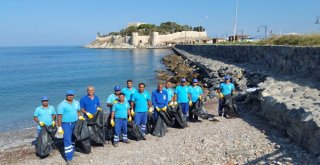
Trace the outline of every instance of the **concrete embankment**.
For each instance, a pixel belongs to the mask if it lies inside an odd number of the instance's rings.
[[[199,45],[176,45],[174,49],[177,53],[188,59],[205,70],[204,82],[211,88],[211,94],[214,95],[214,87],[221,83],[223,74],[228,74],[233,76],[239,94],[238,99],[247,109],[244,110],[254,112],[253,114],[261,116],[268,120],[270,124],[285,133],[291,140],[305,149],[310,153],[316,155],[320,155],[320,101],[319,80],[320,70],[319,66],[320,48],[287,47],[271,46],[266,47],[252,46],[231,46]]]

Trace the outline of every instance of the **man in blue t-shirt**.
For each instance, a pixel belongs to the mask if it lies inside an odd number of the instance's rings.
[[[154,111],[153,116],[154,124],[157,120],[159,115],[160,110],[165,111],[167,110],[168,102],[168,95],[166,91],[164,90],[163,89],[163,84],[161,83],[159,83],[157,89],[152,92],[152,104],[154,107]]]
[[[192,103],[190,99],[189,98],[189,89],[187,85],[186,87],[186,82],[187,82],[185,78],[184,77],[181,81],[181,85],[178,85],[175,90],[175,98],[174,96],[175,101],[174,104],[176,104],[176,101],[180,106],[181,108],[185,118],[187,119],[189,108],[189,104],[191,104]]]
[[[48,102],[49,100],[47,96],[43,96],[41,99],[42,105],[36,108],[34,115],[34,121],[38,123],[37,130],[37,134],[39,135],[41,128],[42,127],[46,125],[47,126],[51,126],[49,125],[55,126],[55,124],[56,112],[54,107],[49,105]]]
[[[131,80],[127,80],[127,87],[124,88],[120,91],[125,94],[125,98],[130,104],[132,95],[133,94],[138,91],[133,87],[133,81]]]
[[[164,90],[167,92],[168,96],[168,104],[169,106],[173,106],[173,102],[174,92],[172,88],[171,87],[171,82],[170,81],[166,81],[165,86],[163,89]]]
[[[87,95],[83,96],[80,101],[80,105],[81,111],[87,116],[84,116],[88,119],[92,119],[94,117],[93,114],[95,114],[97,110],[102,111],[101,107],[100,106],[100,102],[98,96],[94,95],[95,89],[93,86],[89,86],[88,88],[87,86]]]
[[[218,110],[219,116],[222,116],[222,114],[225,116],[223,117],[227,117],[225,113],[223,114],[223,106],[225,99],[225,97],[229,97],[231,95],[235,93],[235,89],[234,84],[233,84],[230,82],[231,78],[229,75],[228,75],[224,76],[224,78],[225,82],[220,84],[220,86],[218,90],[217,89],[217,93],[218,93],[220,97],[219,98],[219,106]]]
[[[58,106],[57,115],[58,113],[58,134],[63,135],[64,149],[65,156],[68,164],[73,158],[73,154],[75,150],[74,147],[74,142],[72,137],[76,121],[79,119],[80,120],[85,120],[85,119],[80,113],[80,105],[78,101],[74,100],[74,91],[69,89],[66,93],[66,99],[61,102]]]
[[[110,123],[113,127],[114,125],[114,141],[113,145],[116,147],[118,147],[120,133],[122,133],[123,142],[125,143],[129,143],[127,136],[127,122],[132,120],[132,118],[130,112],[130,106],[128,102],[124,100],[125,96],[125,94],[121,93],[119,95],[119,102],[118,102],[112,106],[111,119]],[[129,115],[129,119],[128,117]]]
[[[144,137],[146,132],[146,127],[148,115],[148,108],[152,113],[151,104],[151,98],[149,92],[145,91],[145,84],[140,82],[138,86],[139,88],[138,92],[134,93],[131,98],[131,115],[134,116],[134,120],[136,125],[139,127],[142,133]]]
[[[198,86],[198,81],[197,79],[193,79],[192,81],[192,85],[190,86],[189,87],[189,93],[191,100],[189,114],[189,119],[190,121],[194,121],[197,122],[201,120],[198,120],[198,116],[194,114],[195,107],[195,103],[199,100],[200,102],[202,97],[203,92],[200,86]]]
[[[115,86],[114,89],[114,93],[108,96],[107,101],[106,100],[107,107],[110,107],[110,113],[111,115],[112,107],[112,106],[118,102],[119,100],[119,96],[121,92],[121,88],[119,86]],[[126,102],[126,99],[125,100]]]

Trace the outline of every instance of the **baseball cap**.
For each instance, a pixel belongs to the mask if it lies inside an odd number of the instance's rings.
[[[49,100],[47,96],[42,96],[41,99],[41,101],[48,101]]]
[[[187,79],[183,78],[182,77],[181,82],[186,82],[186,80]]]
[[[228,75],[225,75],[224,78],[224,80],[230,80],[232,78]]]
[[[73,95],[74,95],[75,92],[73,90],[69,90],[66,92],[66,96]]]
[[[193,79],[192,83],[193,82],[194,83],[198,83],[198,80],[197,79]]]
[[[115,86],[114,89],[114,91],[120,91],[122,89],[118,86]]]

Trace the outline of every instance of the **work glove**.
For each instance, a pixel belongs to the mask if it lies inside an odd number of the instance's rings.
[[[55,127],[55,121],[52,121],[52,126]]]
[[[173,106],[173,102],[172,100],[169,104],[169,106]]]
[[[118,100],[115,100],[111,103],[114,104],[118,103]]]
[[[57,130],[58,134],[62,134],[60,135],[64,134],[64,132],[62,128],[63,127],[58,127],[58,132]]]
[[[202,98],[201,94],[198,98],[200,101]]]
[[[89,119],[92,119],[94,117],[91,113],[87,112],[86,114]]]
[[[97,110],[98,111],[102,111],[102,108],[98,107]]]
[[[86,119],[82,116],[78,116],[80,117],[77,119],[84,121]]]
[[[159,113],[160,109],[159,106],[158,108],[157,106],[156,109]]]
[[[192,101],[190,99],[189,104],[189,106],[192,106]]]
[[[131,110],[131,115],[134,116],[135,114],[134,110],[132,108]]]
[[[167,110],[167,106],[166,106],[162,108],[162,111],[166,111]]]
[[[128,121],[131,122],[132,121],[132,117],[130,116],[129,115]]]
[[[222,99],[224,98],[224,95],[221,93],[219,93],[219,98]]]
[[[179,104],[175,101],[174,103],[173,101],[173,105],[176,106]]]
[[[41,127],[45,126],[44,122],[40,121],[39,120],[39,124]]]
[[[115,124],[115,123],[113,119],[111,119],[110,123],[113,128]]]
[[[148,111],[150,113],[154,112],[153,111],[153,108],[151,106]]]

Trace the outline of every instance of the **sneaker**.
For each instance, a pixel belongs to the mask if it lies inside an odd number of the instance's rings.
[[[73,157],[79,157],[80,155],[80,153],[76,152],[74,152],[73,155]]]
[[[129,144],[131,142],[128,140],[122,142],[125,142],[123,143]]]
[[[220,118],[222,115],[223,114],[219,114]]]
[[[119,146],[118,142],[114,143],[113,144],[114,147],[118,147]]]
[[[197,119],[197,120],[194,121],[196,122],[202,122],[202,121]]]

